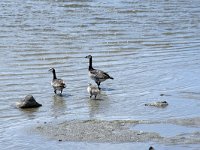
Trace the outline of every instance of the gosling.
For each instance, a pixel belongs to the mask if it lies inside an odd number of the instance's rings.
[[[95,96],[95,100],[97,96],[98,95],[100,94],[100,90],[96,87],[91,84],[89,84],[87,88],[88,93],[90,94],[90,98],[92,98],[93,94]]]
[[[63,80],[61,79],[57,79],[55,69],[54,68],[50,68],[49,71],[52,72],[53,76],[53,80],[52,78],[51,84],[54,90],[54,93],[57,94],[57,91],[60,91],[60,95],[62,95],[62,92],[63,90],[66,86]]]

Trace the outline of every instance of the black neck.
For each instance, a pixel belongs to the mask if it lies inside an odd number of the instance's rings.
[[[52,74],[53,72],[53,79],[57,79],[55,70],[53,70]]]
[[[89,68],[87,69],[92,70],[93,70],[92,63],[92,58],[93,57],[89,58]]]

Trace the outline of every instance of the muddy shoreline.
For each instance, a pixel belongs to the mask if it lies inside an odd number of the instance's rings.
[[[102,143],[106,142],[113,143],[118,143],[139,142],[152,142],[168,144],[200,144],[200,131],[195,131],[191,133],[178,134],[178,135],[171,137],[162,137],[159,133],[155,132],[147,132],[140,130],[134,130],[133,127],[140,124],[163,124],[163,126],[166,124],[174,124],[184,126],[193,126],[200,127],[200,118],[191,118],[189,119],[175,119],[169,120],[162,122],[139,121],[129,120],[124,121],[120,120],[109,121],[95,120],[75,120],[65,121],[61,123],[43,123],[36,126],[33,130],[37,133],[46,137],[52,139],[59,141],[87,142],[98,142]]]

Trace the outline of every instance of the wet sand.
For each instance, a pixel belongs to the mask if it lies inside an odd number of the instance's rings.
[[[197,131],[190,133],[179,134],[175,136],[171,137],[162,137],[159,133],[153,132],[149,132],[134,130],[133,127],[140,124],[163,124],[164,127],[165,125],[163,122],[135,121],[134,120],[126,121],[117,120],[113,121],[88,120],[80,121],[77,120],[67,121],[58,124],[52,123],[47,123],[38,125],[34,130],[38,133],[49,138],[60,141],[86,142],[102,142],[117,143],[140,142],[153,142],[167,144],[200,144],[200,132]],[[168,120],[166,123],[166,126],[169,123],[177,124],[185,126],[192,126],[196,125],[199,126],[200,118],[192,118],[190,119],[178,119]]]

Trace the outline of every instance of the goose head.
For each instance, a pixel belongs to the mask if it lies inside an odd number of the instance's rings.
[[[84,58],[89,58],[89,59],[93,57],[90,55],[89,55]]]
[[[51,72],[55,72],[55,69],[53,68],[51,68],[47,71]]]

